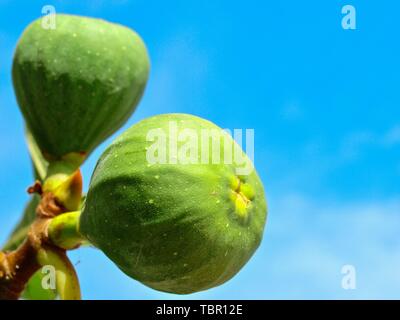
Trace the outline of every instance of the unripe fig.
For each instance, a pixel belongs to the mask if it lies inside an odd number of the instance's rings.
[[[21,296],[23,299],[32,300],[53,300],[57,298],[57,292],[55,289],[43,287],[43,283],[47,280],[43,278],[48,277],[49,276],[40,270],[33,275],[27,284]]]
[[[123,26],[97,19],[68,15],[56,15],[56,24],[54,29],[43,26],[40,18],[26,28],[17,45],[14,58],[12,74],[14,87],[18,103],[28,126],[38,145],[48,160],[59,159],[68,154],[88,154],[99,144],[119,128],[134,111],[144,91],[149,71],[149,59],[144,43],[135,32]]]
[[[99,248],[126,274],[148,286],[158,290],[181,294],[187,294],[217,286],[232,278],[246,263],[260,244],[266,219],[267,210],[263,186],[255,170],[240,172],[239,168],[253,168],[250,160],[227,133],[209,121],[191,115],[181,114],[166,114],[148,118],[133,126],[120,136],[108,147],[99,160],[92,177],[89,190],[80,221],[80,232]],[[232,161],[222,158],[231,145],[231,151],[242,154],[244,162]],[[222,144],[204,144],[200,145],[201,135],[209,133]],[[164,157],[162,147],[168,147]]]

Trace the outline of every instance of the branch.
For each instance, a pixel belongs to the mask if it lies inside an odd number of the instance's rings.
[[[18,299],[27,282],[31,277],[40,267],[36,258],[37,251],[32,245],[30,241],[26,241],[16,250],[8,253],[0,252],[0,300],[13,300]]]
[[[80,299],[79,283],[75,271],[66,254],[66,250],[78,247],[84,241],[78,232],[79,216],[79,211],[66,214],[67,211],[79,210],[82,191],[82,178],[79,170],[71,174],[57,172],[47,177],[43,185],[38,181],[27,191],[41,194],[41,199],[36,209],[36,217],[29,230],[26,240],[16,250],[9,252],[0,252],[0,299],[18,299],[26,284],[36,271],[44,264],[52,264],[56,270],[56,280],[61,299]],[[57,169],[66,168],[61,164],[57,164]]]

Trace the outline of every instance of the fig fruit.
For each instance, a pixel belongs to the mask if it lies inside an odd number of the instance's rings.
[[[47,160],[59,159],[68,154],[88,154],[99,144],[122,126],[135,109],[145,89],[149,71],[149,59],[144,43],[136,33],[126,27],[99,19],[57,14],[55,29],[45,29],[40,18],[30,24],[23,33],[16,47],[12,71],[14,88],[18,103],[29,129]]]
[[[252,167],[250,159],[245,155],[239,145],[224,131],[209,121],[188,114],[167,114],[152,117],[137,123],[121,135],[108,147],[99,160],[92,177],[85,205],[80,218],[80,232],[93,244],[100,249],[126,274],[152,288],[162,291],[180,294],[187,294],[217,286],[232,278],[247,262],[260,244],[266,219],[267,209],[263,186],[255,170],[251,170],[248,175],[238,174],[238,167],[245,165]],[[224,155],[230,144],[232,153],[238,152],[243,155],[244,163],[233,161],[216,161],[211,157]],[[209,132],[214,132],[209,136],[216,139],[200,146],[200,137]],[[164,157],[162,148],[168,146]]]

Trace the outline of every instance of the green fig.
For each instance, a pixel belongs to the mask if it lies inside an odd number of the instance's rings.
[[[31,278],[27,284],[21,296],[23,299],[30,300],[53,300],[57,298],[57,290],[49,288],[47,289],[43,288],[43,280],[46,275],[47,274],[42,272],[42,269],[38,270]]]
[[[16,47],[12,71],[14,88],[18,103],[30,131],[47,160],[60,159],[71,154],[88,154],[98,145],[123,125],[135,109],[144,91],[149,73],[149,60],[146,48],[140,37],[133,31],[123,26],[98,19],[58,14],[56,18],[56,24],[54,29],[45,28],[41,18],[30,24],[23,33]]]
[[[80,218],[80,232],[93,244],[100,249],[126,274],[152,288],[162,291],[180,294],[187,294],[218,286],[233,277],[249,260],[261,242],[267,214],[267,209],[263,186],[255,170],[242,173],[243,166],[253,168],[250,160],[231,136],[211,122],[191,115],[181,114],[166,114],[145,119],[133,126],[116,139],[106,150],[99,160],[92,177],[85,205]],[[201,135],[210,132],[218,136],[216,140],[226,144],[198,144]],[[244,162],[226,161],[221,156],[229,152],[229,144],[233,153],[242,154]]]

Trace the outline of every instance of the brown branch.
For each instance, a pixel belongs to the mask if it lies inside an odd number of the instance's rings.
[[[54,246],[49,238],[47,232],[47,228],[51,220],[55,217],[63,213],[67,212],[68,204],[75,206],[77,211],[81,197],[82,189],[82,179],[79,169],[60,186],[60,191],[59,189],[44,191],[40,182],[36,180],[35,184],[28,189],[28,193],[37,193],[41,195],[41,200],[36,210],[36,218],[31,226],[26,239],[16,250],[9,252],[0,252],[0,300],[7,299],[18,299],[24,289],[26,284],[36,271],[40,269],[37,257],[39,250],[45,246],[53,247],[58,252],[63,252],[66,259],[65,250]],[[55,194],[58,194],[64,202],[61,203]],[[78,286],[80,284],[76,281]]]
[[[41,267],[37,262],[36,258],[37,250],[32,245],[30,241],[26,240],[17,250],[7,253],[0,252],[0,300],[14,300],[18,299],[26,284],[34,273]]]
[[[0,300],[13,300],[18,299],[24,289],[26,284],[36,271],[40,269],[40,265],[37,261],[37,254],[42,245],[48,241],[47,232],[47,227],[51,218],[65,211],[57,202],[52,193],[44,193],[36,211],[37,217],[31,226],[26,239],[16,250],[9,252],[0,252]]]

